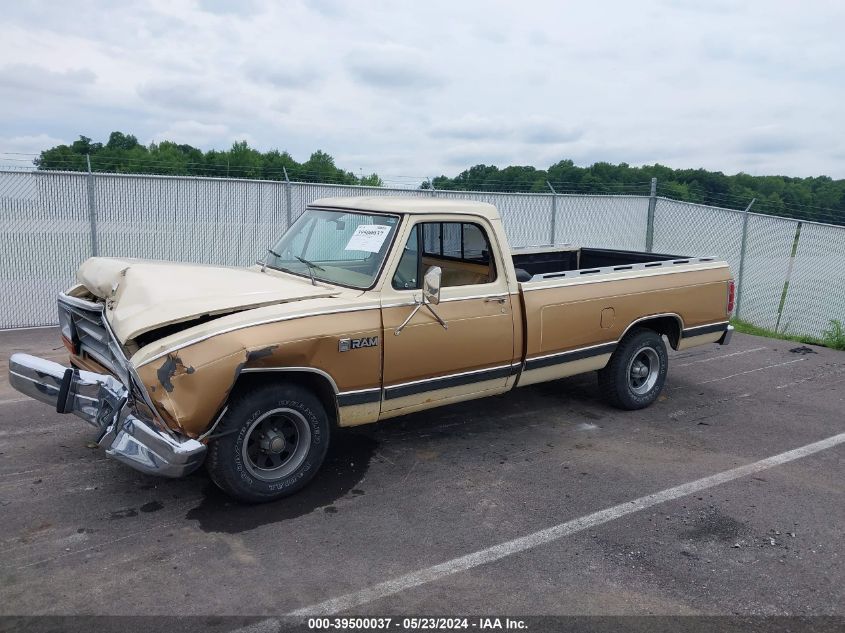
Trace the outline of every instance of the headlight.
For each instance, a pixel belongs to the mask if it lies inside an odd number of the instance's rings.
[[[78,339],[76,333],[69,311],[60,304],[59,305],[58,312],[60,331],[62,339],[64,344],[72,355],[78,355],[79,351]]]

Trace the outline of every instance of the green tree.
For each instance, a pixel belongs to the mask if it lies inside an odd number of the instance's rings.
[[[43,151],[34,162],[39,170],[87,171],[87,156],[91,161],[92,170],[97,172],[209,176],[238,178],[284,180],[285,170],[291,180],[345,184],[361,184],[369,186],[384,186],[381,178],[375,173],[359,178],[352,173],[337,167],[332,156],[320,150],[316,151],[303,163],[299,163],[288,153],[273,149],[263,153],[253,148],[245,141],[237,141],[227,150],[210,150],[206,152],[186,144],[179,144],[166,140],[145,146],[139,143],[134,135],[114,130],[105,145],[82,135],[70,145],[60,145]]]
[[[598,162],[586,167],[577,166],[571,159],[564,159],[542,170],[529,166],[512,166],[501,168],[494,165],[479,164],[469,168],[452,177],[442,175],[433,179],[435,189],[449,190],[523,192],[546,192],[550,182],[557,192],[594,193],[618,193],[648,195],[652,177],[658,180],[658,195],[680,200],[740,209],[745,208],[752,198],[757,198],[754,211],[845,225],[845,180],[834,180],[826,176],[811,178],[793,178],[782,176],[753,176],[743,173],[732,175],[701,169],[675,169],[659,164],[633,167],[625,163],[617,164]],[[433,184],[425,180],[419,187],[427,190]]]

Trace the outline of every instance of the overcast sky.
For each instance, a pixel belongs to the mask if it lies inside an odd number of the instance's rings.
[[[453,175],[475,163],[532,165],[543,168],[566,157],[583,166],[598,161],[708,168],[733,173],[845,176],[845,133],[845,2],[699,0],[593,2],[467,1],[390,2],[169,0],[148,2],[75,2],[3,2],[0,26],[0,152],[33,152],[86,135],[103,141],[113,129],[135,134],[142,143],[166,139],[206,148],[225,148],[239,138],[262,150],[278,148],[303,161],[318,147],[334,156],[339,167],[391,176]]]

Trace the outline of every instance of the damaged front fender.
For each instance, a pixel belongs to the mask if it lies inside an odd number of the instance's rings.
[[[175,430],[195,439],[204,433],[225,405],[241,374],[246,371],[273,371],[298,370],[315,372],[328,379],[334,394],[344,390],[365,389],[380,386],[381,352],[379,347],[363,348],[352,354],[338,352],[338,337],[354,332],[356,336],[379,336],[380,321],[377,310],[345,315],[342,321],[331,315],[322,315],[285,323],[265,324],[223,333],[171,352],[141,365],[136,371],[148,390],[151,400],[167,423]],[[336,334],[331,330],[344,328]],[[325,332],[315,337],[314,332]]]

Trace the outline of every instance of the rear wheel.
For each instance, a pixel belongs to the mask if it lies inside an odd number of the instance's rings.
[[[638,328],[629,332],[618,345],[607,366],[598,372],[599,388],[604,398],[612,405],[621,409],[632,410],[643,408],[653,403],[658,397],[664,385],[668,368],[668,356],[665,344],[660,334],[650,329]]]
[[[223,491],[240,500],[248,502],[261,502],[273,500],[294,493],[306,485],[319,469],[328,448],[330,429],[329,421],[322,403],[314,394],[299,386],[287,384],[265,384],[233,395],[226,413],[214,433],[217,437],[210,445],[206,463],[211,478]]]

